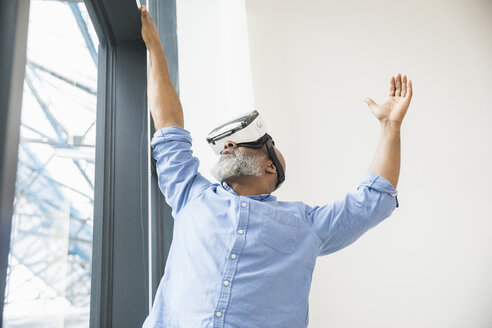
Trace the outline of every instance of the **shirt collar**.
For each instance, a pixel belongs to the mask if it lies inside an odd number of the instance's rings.
[[[242,197],[247,197],[253,199],[261,201],[276,201],[276,196],[269,194],[263,194],[259,195],[250,195],[244,196]],[[223,180],[221,180],[220,185],[226,190],[238,196],[238,194]]]

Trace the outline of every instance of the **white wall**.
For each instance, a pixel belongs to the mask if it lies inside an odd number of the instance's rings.
[[[492,1],[382,1],[246,0],[255,104],[265,116],[278,146],[285,154],[287,162],[287,179],[276,195],[282,200],[301,200],[312,205],[328,203],[355,189],[374,156],[379,132],[379,123],[362,99],[367,96],[378,102],[384,102],[391,75],[404,72],[414,83],[414,97],[402,127],[402,166],[398,185],[400,205],[388,219],[368,232],[352,245],[334,254],[318,258],[310,296],[310,327],[362,328],[383,327],[413,328],[492,327],[492,217],[490,205],[492,200]]]
[[[281,200],[303,201],[311,205],[330,203],[355,189],[374,157],[379,131],[379,123],[362,99],[367,96],[378,102],[384,101],[391,75],[405,72],[414,83],[414,97],[402,127],[402,165],[398,187],[400,205],[390,218],[371,230],[352,245],[336,253],[319,258],[314,272],[310,300],[310,327],[359,328],[415,328],[492,327],[492,216],[489,204],[492,200],[492,134],[489,127],[492,123],[492,3],[488,1],[381,1],[247,0],[244,8],[244,0],[180,0],[178,4],[178,34],[181,98],[185,114],[185,127],[192,133],[194,154],[201,158],[201,173],[213,180],[208,170],[217,159],[203,139],[218,122],[254,108],[259,109],[287,163],[286,183],[274,194]],[[251,81],[248,51],[248,31],[252,73]]]
[[[193,141],[192,151],[200,160],[200,172],[212,181],[216,181],[209,172],[217,158],[207,143],[205,138],[218,124],[253,109],[254,101],[249,57],[246,16],[244,0],[179,0],[177,4],[177,18],[180,91],[180,97],[184,111],[185,127],[191,133]]]

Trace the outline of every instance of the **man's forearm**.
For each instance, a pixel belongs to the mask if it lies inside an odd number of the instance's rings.
[[[386,122],[382,122],[380,135],[376,153],[369,170],[373,174],[381,176],[387,179],[396,189],[399,177],[400,167],[400,125],[396,123]]]
[[[148,104],[153,118],[156,131],[167,126],[179,126],[184,128],[184,118],[181,103],[176,91],[172,83],[166,58],[161,44],[159,43],[149,50],[148,85]]]

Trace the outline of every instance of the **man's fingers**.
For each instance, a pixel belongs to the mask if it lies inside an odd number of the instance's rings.
[[[402,94],[400,94],[401,92],[401,76],[399,72],[396,78],[396,87],[395,96],[398,97]]]
[[[412,98],[413,90],[412,82],[410,79],[408,82],[407,88],[407,92],[405,96],[405,97],[410,99]]]
[[[377,104],[370,98],[367,97],[363,99],[369,106],[371,108],[377,106]]]
[[[402,84],[401,97],[405,97],[407,89],[407,79],[406,75],[403,75],[402,80]]]
[[[141,17],[146,19],[148,20],[149,18],[148,11],[145,5],[142,5],[140,8]]]
[[[389,92],[388,96],[393,97],[395,96],[395,81],[394,76],[391,76],[390,81],[390,85]]]
[[[153,20],[147,9],[145,5],[142,5],[140,8],[141,16],[142,20],[145,20],[146,24],[153,24]]]

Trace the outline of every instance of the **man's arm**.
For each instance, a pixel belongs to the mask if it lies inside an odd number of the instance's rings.
[[[140,9],[142,25],[142,36],[147,48],[149,51],[149,61],[147,87],[148,103],[154,123],[155,130],[157,131],[163,127],[176,126],[184,128],[184,118],[181,103],[174,87],[172,83],[166,58],[162,45],[160,41],[157,28],[152,18],[144,5]]]
[[[400,163],[400,130],[403,119],[408,109],[412,96],[412,83],[410,79],[407,86],[407,78],[405,74],[401,77],[400,73],[395,77],[391,76],[390,83],[389,93],[385,103],[379,105],[369,98],[363,99],[369,106],[372,112],[379,120],[381,124],[381,131],[377,150],[369,171],[374,174],[385,178],[396,188],[399,179]]]
[[[151,143],[156,164],[159,186],[168,203],[172,209],[172,216],[176,219],[186,205],[199,196],[207,187],[213,184],[198,172],[199,160],[193,154],[191,149],[192,141],[191,134],[184,127],[184,122],[182,108],[180,101],[170,78],[168,64],[159,37],[157,27],[145,7],[141,5],[142,35],[149,53],[148,88],[148,102],[156,131],[153,136]]]
[[[374,158],[370,166],[369,171],[374,174],[386,178],[396,189],[398,181],[400,168],[400,126],[390,122],[385,123],[381,123],[381,127],[378,145]]]

